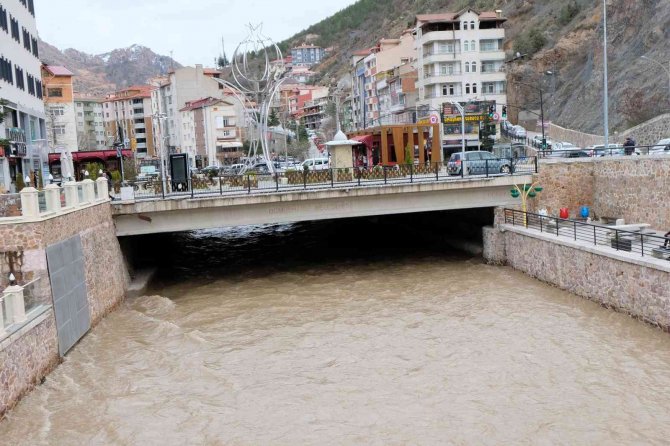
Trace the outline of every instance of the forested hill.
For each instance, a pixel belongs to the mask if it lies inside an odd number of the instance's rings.
[[[511,67],[510,78],[540,85],[547,95],[547,117],[556,123],[585,131],[602,133],[602,0],[361,0],[281,43],[284,49],[308,40],[324,47],[334,47],[333,55],[318,68],[321,83],[330,83],[347,71],[352,51],[373,46],[380,38],[399,36],[401,31],[411,26],[417,13],[458,11],[468,6],[481,11],[500,9],[508,20],[506,46],[511,56],[516,50],[533,55],[530,60],[517,63]],[[621,130],[670,109],[670,93],[667,86],[667,76],[659,67],[640,59],[641,54],[662,61],[670,60],[670,0],[610,0],[608,10],[610,97],[610,124],[613,130]],[[524,91],[510,85],[509,92],[515,102],[527,99],[526,106],[535,107],[533,90]]]

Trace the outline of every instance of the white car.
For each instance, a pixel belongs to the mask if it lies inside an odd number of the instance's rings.
[[[663,155],[670,154],[670,138],[666,138],[660,140],[653,146],[649,150],[649,155]]]
[[[513,132],[516,137],[526,137],[527,133],[525,128],[519,125],[513,127]]]
[[[328,170],[330,167],[328,158],[314,158],[312,159],[307,159],[298,166],[298,170],[304,170],[306,166],[310,170]]]
[[[559,142],[561,143],[557,143],[552,146],[552,150],[564,150],[562,151],[568,150],[577,151],[582,150],[581,148],[574,145],[568,142]]]

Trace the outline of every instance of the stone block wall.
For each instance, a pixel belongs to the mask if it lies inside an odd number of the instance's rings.
[[[670,181],[670,158],[664,157],[632,156],[634,157],[608,157],[591,159],[555,160],[541,162],[536,178],[544,188],[537,198],[531,201],[531,211],[546,207],[551,214],[558,214],[560,207],[568,207],[571,217],[576,216],[581,206],[589,206],[595,216],[624,218],[626,222],[637,223],[649,223],[652,228],[659,230],[670,230]]]
[[[620,140],[623,141],[627,137],[632,136],[638,145],[653,145],[661,139],[670,138],[670,114],[665,114],[625,131],[620,134]]]
[[[0,217],[17,217],[21,216],[21,200],[19,194],[0,194]]]
[[[524,272],[530,276],[554,285],[562,289],[597,302],[603,305],[632,315],[666,330],[670,329],[670,273],[665,271],[601,255],[554,241],[550,241],[508,230],[503,233],[505,258],[507,265]],[[488,237],[485,243],[501,244],[500,239]],[[488,251],[500,252],[500,248],[489,248]]]
[[[17,339],[10,343],[3,342],[0,348],[0,418],[17,403],[19,399],[33,388],[50,372],[59,364],[59,357],[54,312],[50,309],[34,322],[32,326],[25,327],[25,332],[19,332],[14,335]]]
[[[92,328],[124,299],[128,287],[129,279],[120,246],[116,237],[110,204],[106,202],[43,221],[28,223],[0,225],[0,236],[4,242],[0,249],[0,287],[7,287],[10,270],[14,273],[19,283],[26,283],[38,277],[38,282],[32,285],[28,305],[43,304],[52,305],[52,295],[47,266],[46,247],[79,234],[81,238]],[[53,311],[49,309],[49,316],[41,323],[22,336],[0,350],[0,416],[54,367],[59,361],[56,327]]]

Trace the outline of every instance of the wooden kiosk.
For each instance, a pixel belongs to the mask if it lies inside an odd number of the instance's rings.
[[[400,164],[405,164],[405,149],[409,144],[413,149],[413,159],[421,164],[441,162],[441,136],[439,132],[439,124],[399,124],[395,125],[384,125],[353,132],[346,135],[352,140],[358,141],[366,147],[366,165],[376,165],[380,164],[386,166]]]

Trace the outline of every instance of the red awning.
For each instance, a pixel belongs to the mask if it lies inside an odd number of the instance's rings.
[[[98,151],[81,151],[71,152],[73,161],[77,162],[99,160],[108,160],[117,158],[117,154],[116,150],[102,150]],[[49,163],[60,162],[61,154],[59,153],[49,153]],[[133,154],[132,150],[122,150],[122,154],[124,158],[133,158]]]
[[[371,135],[362,135],[360,136],[354,136],[350,138],[351,140],[358,141],[363,144],[368,148],[371,149],[373,144],[373,136]]]

